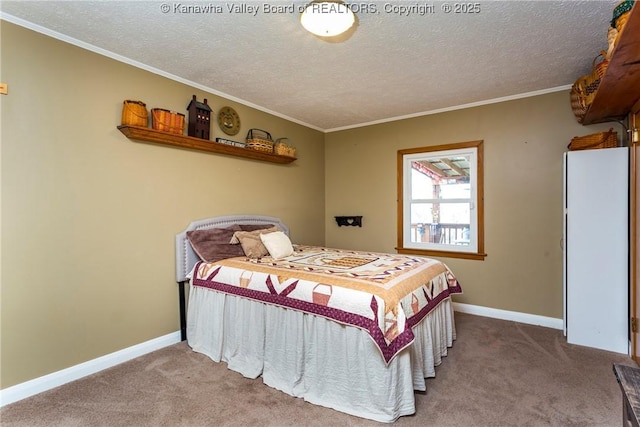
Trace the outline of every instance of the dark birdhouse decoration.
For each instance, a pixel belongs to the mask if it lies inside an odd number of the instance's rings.
[[[198,102],[195,94],[187,107],[189,115],[188,130],[188,136],[190,136],[210,140],[210,123],[211,109],[207,103],[207,99],[204,99],[204,103]]]

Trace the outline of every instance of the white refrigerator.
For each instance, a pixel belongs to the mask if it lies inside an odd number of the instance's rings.
[[[629,355],[629,226],[628,222],[629,204],[629,160],[628,148],[615,148],[573,151],[565,153],[564,162],[564,330],[568,343],[581,345]]]

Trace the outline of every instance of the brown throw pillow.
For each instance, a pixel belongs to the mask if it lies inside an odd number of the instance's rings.
[[[239,224],[241,231],[252,231],[269,229],[277,226],[274,225],[276,224]]]
[[[227,258],[243,256],[244,254],[242,248],[237,245],[233,245],[229,243],[234,233],[241,230],[240,225],[233,225],[225,228],[217,228],[202,230],[193,230],[187,232],[187,237],[195,252],[203,261],[212,262]]]

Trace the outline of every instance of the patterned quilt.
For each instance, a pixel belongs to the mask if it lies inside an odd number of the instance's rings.
[[[414,341],[412,327],[420,322],[437,305],[452,294],[463,292],[454,275],[446,265],[437,260],[421,257],[335,249],[311,246],[297,246],[294,255],[278,260],[268,257],[252,260],[243,257],[226,259],[213,263],[199,262],[194,268],[191,286],[202,287],[317,315],[366,330],[377,345],[386,363],[390,362],[397,353]]]

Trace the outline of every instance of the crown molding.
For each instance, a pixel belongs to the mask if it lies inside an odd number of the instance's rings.
[[[566,85],[486,100],[404,115],[339,127],[326,129],[307,123],[256,104],[175,75],[140,62],[52,30],[31,22],[0,11],[0,19],[26,28],[53,38],[147,71],[229,100],[317,131],[329,133],[415,118],[498,103],[542,95],[562,91],[569,90],[572,85]]]
[[[84,49],[110,58],[178,82],[226,99],[289,121],[321,132],[325,132],[325,130],[316,126],[285,115],[245,100],[236,97],[181,77],[175,75],[113,52],[60,33],[6,13],[0,11],[0,19],[23,27]]]

